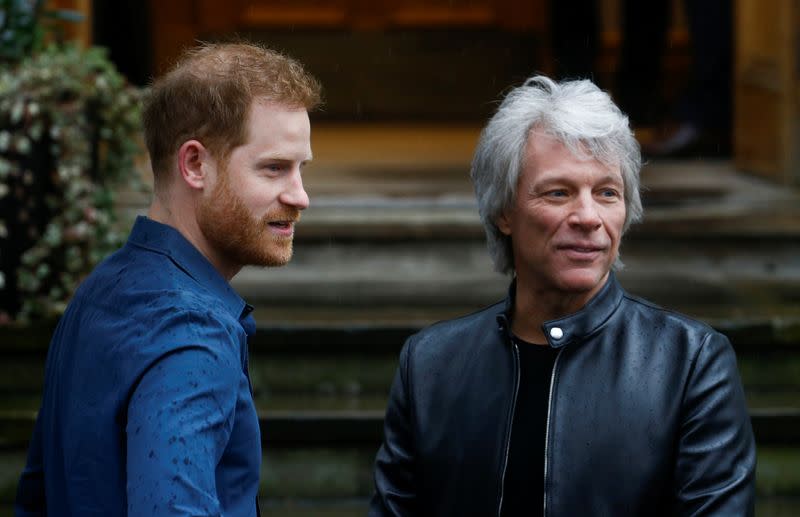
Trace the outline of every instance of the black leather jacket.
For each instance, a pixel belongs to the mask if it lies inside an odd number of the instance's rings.
[[[603,289],[578,313],[544,324],[546,336],[563,334],[560,339],[548,338],[551,346],[560,349],[552,374],[544,464],[530,467],[545,469],[544,501],[531,501],[543,505],[546,517],[578,516],[753,515],[755,446],[732,346],[725,337],[704,324],[630,296],[618,284],[612,273]],[[499,514],[518,379],[518,353],[509,336],[509,317],[514,288],[506,301],[462,318],[433,325],[409,338],[402,350],[387,409],[384,427],[385,439],[374,464],[376,489],[369,516],[491,516]]]

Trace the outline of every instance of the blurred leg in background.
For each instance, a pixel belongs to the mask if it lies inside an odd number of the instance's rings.
[[[662,80],[663,58],[666,46],[667,34],[671,19],[671,2],[667,0],[622,0],[621,5],[621,46],[616,78],[616,99],[623,111],[628,114],[634,126],[651,125],[659,123],[663,117],[664,107],[661,84]]]
[[[661,137],[643,148],[645,153],[652,156],[675,157],[702,156],[730,156],[731,150],[732,94],[732,53],[733,39],[732,0],[685,0],[685,4],[692,56],[692,63],[685,89],[678,99],[672,114],[672,123],[664,126]]]
[[[620,40],[619,57],[613,85],[599,84],[606,89],[610,89],[622,110],[628,115],[640,138],[644,154],[652,157],[730,156],[731,150],[732,90],[732,0],[684,0],[691,57],[691,64],[686,76],[675,79],[664,76],[666,51],[669,40],[668,32],[673,23],[672,14],[674,0],[620,0]],[[551,42],[557,79],[589,78],[599,83],[595,67],[601,44],[601,0],[564,0],[551,2]],[[669,96],[665,90],[665,82],[671,84]]]

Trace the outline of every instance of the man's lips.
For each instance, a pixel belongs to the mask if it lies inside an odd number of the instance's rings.
[[[300,212],[295,210],[277,210],[271,213],[267,213],[262,220],[266,223],[265,225],[273,235],[285,237],[292,237],[294,233],[294,226],[300,219]]]
[[[583,252],[590,252],[601,251],[606,248],[601,246],[581,245],[563,245],[558,247],[559,249],[572,250]]]
[[[289,236],[293,235],[294,231],[294,226],[297,220],[278,220],[268,222],[268,225],[273,232],[280,235]]]
[[[286,227],[290,227],[294,225],[295,221],[272,221],[268,223],[271,226],[282,228]]]
[[[558,245],[557,249],[565,253],[568,257],[580,260],[590,260],[595,258],[607,249],[607,247],[595,244],[585,243],[571,243],[567,244]]]

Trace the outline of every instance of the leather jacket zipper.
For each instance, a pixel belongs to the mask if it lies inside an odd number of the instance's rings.
[[[497,516],[500,517],[502,509],[504,490],[504,483],[508,461],[510,446],[511,430],[516,406],[516,402],[518,394],[520,379],[520,364],[518,346],[512,339],[513,352],[515,367],[515,384],[514,393],[509,414],[508,424],[506,436],[506,443],[505,452],[501,474],[500,485],[500,493]]]
[[[552,368],[551,375],[546,422],[546,428],[544,454],[544,468],[543,501],[543,517],[547,517],[547,492],[548,470],[549,459],[548,457],[551,413],[555,383],[556,372],[560,358],[564,349],[562,347],[558,352]]]

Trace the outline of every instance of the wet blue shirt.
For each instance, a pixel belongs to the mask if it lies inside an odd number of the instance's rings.
[[[136,222],[126,245],[98,266],[80,286],[53,335],[46,364],[43,399],[17,494],[16,515],[99,516],[154,516],[179,515],[241,517],[255,516],[261,454],[259,425],[247,374],[247,338],[256,329],[249,308],[201,253],[175,229],[140,216]]]

